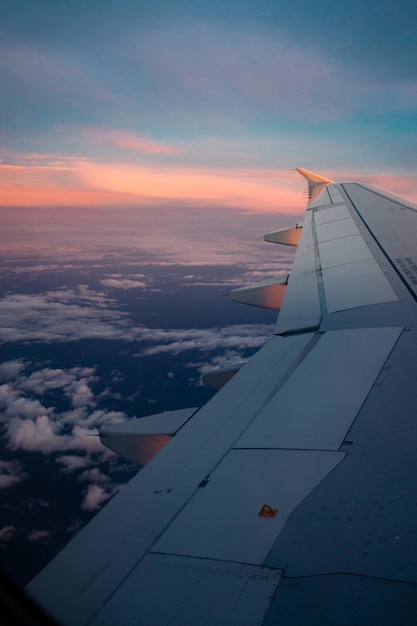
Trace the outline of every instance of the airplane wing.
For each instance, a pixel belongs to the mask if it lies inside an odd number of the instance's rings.
[[[293,267],[285,284],[268,282],[235,295],[235,299],[269,307],[274,299],[280,310],[274,336],[248,362],[225,374],[226,383],[205,407],[181,412],[164,445],[136,476],[29,585],[29,591],[65,625],[248,625],[412,624],[417,614],[417,403],[417,206],[381,189],[360,183],[336,183],[300,168],[308,184],[308,205],[302,226],[267,234],[265,240],[298,246]],[[144,432],[134,431],[140,459],[150,437],[149,422]],[[104,433],[114,447],[127,433]]]

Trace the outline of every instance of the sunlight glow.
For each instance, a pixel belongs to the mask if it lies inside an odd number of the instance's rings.
[[[79,206],[108,205],[181,203],[198,206],[220,206],[235,207],[257,212],[269,211],[291,213],[300,213],[303,207],[302,184],[295,173],[281,172],[277,170],[195,170],[183,167],[148,167],[114,163],[77,162],[68,165],[54,166],[0,165],[0,206]]]

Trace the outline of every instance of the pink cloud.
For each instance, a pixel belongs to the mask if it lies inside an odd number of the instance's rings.
[[[52,532],[45,530],[32,530],[28,535],[27,537],[28,541],[35,543],[44,543],[44,544],[49,542],[52,536]]]
[[[227,169],[179,166],[154,166],[78,161],[61,166],[53,165],[0,165],[0,206],[84,206],[122,204],[148,205],[175,202],[197,206],[220,206],[237,207],[253,211],[271,211],[290,213],[300,213],[300,182],[293,173],[289,179],[288,173],[277,170],[243,168]]]
[[[80,509],[87,511],[95,511],[101,508],[102,505],[108,500],[118,491],[119,487],[111,487],[108,491],[104,488],[96,484],[91,484],[85,493],[83,502]]]
[[[299,213],[302,202],[299,182],[295,174],[290,180],[286,171],[282,178],[280,170],[257,170],[241,168],[219,170],[215,168],[194,168],[185,166],[152,168],[123,164],[93,163],[83,169],[84,179],[87,187],[106,189],[109,193],[123,192],[139,200],[142,195],[145,200],[153,199],[159,203],[174,201],[197,206],[221,206],[236,207],[253,211],[271,211],[291,213]]]
[[[108,145],[117,148],[135,151],[145,154],[165,155],[174,154],[178,154],[179,150],[173,146],[150,139],[139,135],[133,132],[116,129],[108,129],[97,127],[87,127],[82,129],[83,134],[89,141],[100,144]]]
[[[122,279],[111,278],[105,279],[100,280],[100,283],[107,287],[126,290],[133,289],[141,288],[145,288],[149,285],[146,282],[134,280],[128,278]]]
[[[70,473],[89,466],[92,462],[91,457],[87,456],[69,455],[61,455],[56,459],[57,463],[63,465],[62,472],[65,473]]]
[[[0,543],[7,543],[12,537],[16,535],[17,531],[15,527],[11,525],[9,525],[1,528],[0,529]]]
[[[301,214],[305,207],[302,193],[304,183],[296,173],[287,169],[246,166],[249,161],[248,154],[243,153],[237,161],[246,164],[240,167],[175,164],[168,165],[161,163],[146,164],[97,161],[54,155],[36,155],[28,153],[12,157],[21,164],[0,164],[0,206],[79,206],[130,205],[146,206],[176,204],[199,207],[220,206],[238,208],[253,212],[265,212]],[[365,177],[363,172],[344,172],[327,170],[319,172],[334,180],[366,180],[373,182],[411,199],[417,199],[417,183],[412,177],[396,175],[382,175]],[[147,149],[168,153],[171,148],[151,141]],[[117,142],[120,138],[117,131],[109,131],[101,135],[102,139]],[[237,148],[232,144],[219,151],[219,158],[224,164],[229,150]],[[129,136],[133,143],[138,142],[137,149],[141,147],[141,138]],[[295,162],[295,156],[288,156]]]
[[[45,415],[40,415],[34,420],[15,418],[10,420],[7,431],[9,438],[9,445],[12,450],[20,449],[31,452],[37,451],[48,454],[69,449],[70,436],[56,434],[57,426]]]
[[[20,463],[16,460],[10,461],[0,461],[0,489],[5,489],[13,485],[21,482],[29,476],[24,472],[22,467]]]

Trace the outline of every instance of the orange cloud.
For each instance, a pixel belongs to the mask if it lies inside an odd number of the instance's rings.
[[[223,171],[182,168],[169,169],[117,164],[107,164],[82,161],[59,165],[0,165],[0,206],[77,206],[123,204],[149,204],[167,202],[181,202],[187,204],[236,207],[254,211],[270,211],[290,213],[301,213],[304,206],[300,183],[295,173],[280,175],[280,171],[270,170],[259,171],[239,170]]]
[[[0,206],[62,206],[147,205],[175,203],[197,206],[223,206],[240,208],[252,212],[268,212],[302,214],[306,205],[303,196],[304,183],[295,172],[270,169],[225,169],[155,166],[149,166],[114,163],[97,163],[86,160],[50,155],[49,159],[32,158],[22,158],[20,162],[26,165],[0,165]],[[371,177],[360,175],[348,177],[337,172],[325,171],[325,175],[335,180],[355,179],[374,183],[417,201],[417,182],[412,177],[388,175]]]
[[[111,193],[97,189],[90,189],[80,184],[79,170],[83,167],[47,166],[0,165],[0,206],[8,207],[21,206],[85,206],[104,205],[125,202],[124,193]]]
[[[119,191],[136,196],[145,196],[165,200],[184,201],[188,203],[223,205],[255,210],[279,210],[285,208],[285,212],[300,212],[301,195],[299,181],[279,180],[277,171],[265,171],[225,170],[221,172],[210,170],[196,170],[189,168],[151,168],[114,164],[90,164],[83,169],[83,175],[87,186],[97,189],[104,189],[113,193]],[[283,208],[283,196],[285,196],[285,205]]]

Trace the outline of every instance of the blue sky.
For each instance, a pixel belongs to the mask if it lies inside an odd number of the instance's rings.
[[[192,206],[225,205],[255,210],[297,211],[301,185],[292,169],[300,165],[335,178],[364,177],[416,198],[417,42],[414,31],[417,9],[412,2],[279,2],[119,1],[71,3],[46,0],[6,2],[0,10],[0,71],[2,90],[0,109],[0,186],[3,205],[84,205],[182,202]]]

